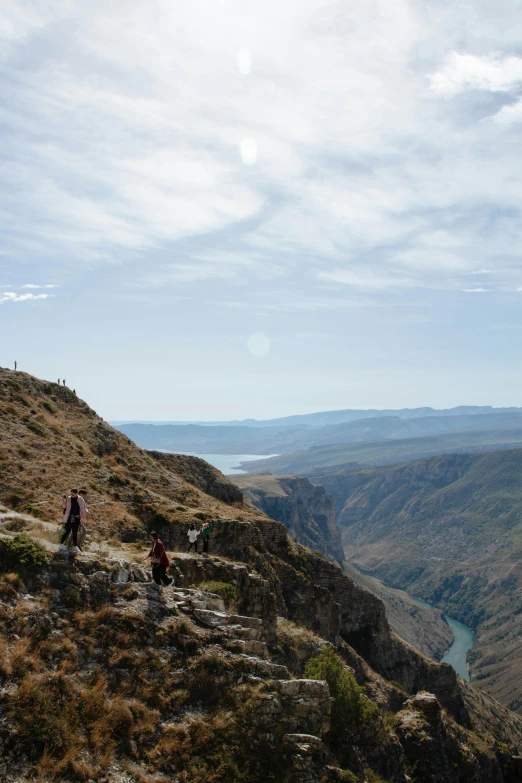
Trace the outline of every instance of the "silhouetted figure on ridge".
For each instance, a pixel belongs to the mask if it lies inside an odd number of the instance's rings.
[[[14,368],[16,372],[17,370],[17,364],[18,364],[16,360],[14,362]]]

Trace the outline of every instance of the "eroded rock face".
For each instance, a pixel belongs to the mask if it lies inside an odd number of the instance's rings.
[[[291,535],[304,545],[340,563],[344,560],[340,529],[337,525],[335,504],[332,498],[323,487],[312,484],[308,479],[295,476],[241,475],[233,478],[243,492],[246,499],[269,516],[283,523]]]
[[[147,452],[156,460],[164,464],[172,471],[180,475],[187,483],[191,484],[211,496],[227,504],[235,504],[241,506],[243,502],[243,495],[237,486],[228,479],[218,470],[201,458],[179,454],[170,454],[152,450]]]

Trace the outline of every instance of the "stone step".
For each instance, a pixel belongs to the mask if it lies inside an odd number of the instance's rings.
[[[252,617],[237,615],[230,615],[230,623],[240,625],[246,628],[256,629],[261,631],[263,628],[263,623],[262,619],[256,617]]]
[[[223,612],[212,610],[208,610],[200,608],[195,608],[193,614],[201,622],[208,627],[215,628],[222,626],[226,626],[230,625],[230,615]]]
[[[268,650],[267,645],[265,642],[257,640],[245,640],[239,640],[242,648],[246,654],[254,655],[259,657],[264,658],[268,657]]]
[[[289,680],[290,674],[288,670],[285,666],[266,660],[254,655],[253,656],[245,654],[241,656],[247,663],[249,671],[261,678],[274,680],[278,682]]]
[[[208,627],[231,631],[237,638],[244,639],[260,639],[263,631],[263,622],[258,618],[249,617],[237,615],[230,615],[224,612],[213,610],[209,610],[198,607],[194,609],[194,615],[197,619]]]

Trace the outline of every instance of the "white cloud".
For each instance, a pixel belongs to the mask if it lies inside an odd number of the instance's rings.
[[[460,54],[454,51],[447,55],[440,70],[429,75],[432,91],[444,96],[453,96],[468,89],[484,90],[494,92],[509,92],[522,83],[522,58],[497,54],[478,56],[470,54]]]
[[[464,289],[460,289],[463,291],[461,292],[472,293],[479,293],[488,292],[492,290],[480,287],[470,289],[468,288]]]
[[[35,295],[30,293],[26,294],[17,294],[14,292],[5,292],[2,294],[0,294],[0,303],[9,302],[18,302],[31,301],[45,299],[49,298],[52,294],[41,294]]]
[[[469,48],[479,54],[459,53],[461,9],[447,5],[435,16],[433,7],[408,0],[374,0],[333,6],[328,0],[271,0],[259,5],[232,0],[224,6],[199,1],[174,5],[158,0],[148,4],[73,0],[60,7],[36,1],[30,11],[10,2],[5,13],[7,96],[0,114],[6,129],[1,141],[11,161],[3,170],[4,189],[0,191],[0,227],[13,260],[30,265],[27,274],[67,279],[108,264],[127,265],[126,284],[152,286],[198,285],[206,279],[244,283],[287,278],[292,308],[317,307],[316,279],[385,298],[420,287],[460,287],[454,278],[483,264],[494,270],[512,266],[521,237],[518,213],[522,199],[522,172],[517,145],[506,126],[518,119],[518,103],[490,109],[495,122],[481,123],[473,116],[454,114],[453,104],[437,98],[473,89],[509,95],[522,81],[522,59],[501,51],[506,29],[496,33],[485,6],[475,9],[478,46],[470,37]],[[513,27],[509,45],[516,52]],[[426,91],[427,72],[433,89]]]
[[[24,289],[52,289],[58,287],[56,284],[47,284],[43,285],[35,284],[25,284],[21,287]]]
[[[390,275],[384,275],[371,272],[373,271],[344,269],[336,269],[331,271],[318,273],[319,278],[329,281],[337,282],[352,287],[370,291],[375,290],[411,288],[415,286],[415,282],[409,278],[401,278]]]

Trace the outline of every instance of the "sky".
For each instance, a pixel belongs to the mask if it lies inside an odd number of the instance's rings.
[[[51,380],[63,378],[106,419],[181,420],[262,418],[338,408],[445,407],[462,404],[521,405],[522,289],[522,2],[518,0],[272,0],[110,1],[87,0],[3,1],[0,10],[0,363]]]

